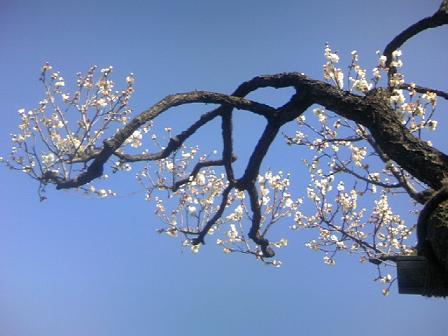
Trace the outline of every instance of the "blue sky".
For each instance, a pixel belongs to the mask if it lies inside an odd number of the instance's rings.
[[[210,243],[197,256],[181,249],[179,242],[154,233],[159,224],[151,205],[143,201],[144,194],[132,178],[119,180],[126,192],[115,199],[93,199],[74,192],[56,192],[50,189],[48,202],[39,202],[36,185],[27,177],[0,167],[1,192],[0,251],[0,336],[149,335],[253,335],[294,334],[389,335],[446,334],[448,304],[444,301],[396,294],[395,286],[387,299],[380,294],[381,287],[371,280],[375,275],[372,267],[359,264],[355,258],[340,258],[336,267],[327,267],[320,261],[323,256],[306,250],[299,233],[291,233],[289,247],[280,254],[284,264],[279,270],[267,267],[243,256],[227,256]],[[298,71],[321,79],[324,42],[329,42],[342,58],[349,58],[351,49],[359,50],[361,64],[371,68],[376,62],[375,51],[384,47],[395,34],[424,16],[432,14],[440,3],[434,0],[360,1],[165,1],[0,1],[0,63],[2,71],[0,110],[3,118],[0,127],[0,154],[9,152],[9,136],[17,127],[17,108],[33,108],[43,95],[38,80],[40,66],[47,61],[63,72],[67,80],[77,72],[87,70],[93,63],[103,67],[114,65],[116,82],[132,71],[136,78],[136,90],[132,105],[138,113],[167,94],[198,89],[229,93],[241,82],[259,74]],[[422,34],[403,48],[406,75],[410,80],[446,90],[447,27]],[[265,166],[301,174],[300,154],[278,142],[270,153]],[[243,158],[256,138],[259,124],[252,116],[241,116],[235,126],[241,141],[237,146],[239,156]],[[163,117],[164,125],[180,129],[195,109],[177,109]],[[266,91],[256,96],[270,104],[279,104],[286,98],[283,92]],[[212,128],[196,139],[213,143],[216,131]],[[444,144],[444,138],[438,137],[433,143]],[[285,166],[284,156],[291,158]]]

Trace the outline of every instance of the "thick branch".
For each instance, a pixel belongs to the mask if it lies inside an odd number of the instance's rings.
[[[389,104],[389,93],[383,89],[373,90],[365,97],[356,96],[349,93],[326,87],[322,82],[310,86],[309,92],[312,96],[314,101],[341,116],[354,121],[364,126],[369,130],[377,144],[388,157],[418,179],[435,189],[440,188],[442,179],[448,175],[448,156],[427,144],[427,142],[417,138],[402,124],[398,116]]]
[[[248,236],[260,247],[263,257],[267,257],[269,258],[275,255],[274,251],[269,247],[269,241],[261,235],[259,231],[261,223],[261,209],[260,207],[258,193],[253,181],[247,189],[249,194],[252,213],[253,213],[252,224]]]
[[[388,44],[384,50],[384,55],[387,57],[386,66],[389,67],[392,60],[392,52],[398,49],[408,40],[423,31],[427,29],[438,27],[448,23],[448,15],[445,11],[438,10],[433,16],[425,18],[410,26],[399,34]],[[389,72],[389,75],[393,74],[397,70],[392,68]]]
[[[234,93],[243,94],[259,88],[268,87],[278,88],[295,87],[307,99],[303,104],[301,98],[296,102],[297,116],[312,103],[321,105],[345,118],[352,120],[368,128],[380,148],[394,161],[411,174],[434,189],[439,189],[441,180],[448,174],[448,157],[422,140],[418,139],[402,125],[400,120],[389,104],[389,96],[387,91],[382,89],[374,90],[364,97],[358,96],[338,89],[324,82],[310,79],[300,73],[284,73],[270,76],[259,76],[242,84]],[[88,182],[99,176],[97,170],[124,141],[136,129],[168,108],[188,102],[197,102],[197,96],[190,96],[186,94],[167,97],[151,109],[143,113],[110,140],[106,141],[104,149],[98,155],[87,172],[75,179],[63,182],[49,177],[60,188],[76,187]],[[244,176],[243,180],[253,179],[269,146],[276,134],[275,129],[280,126],[270,124],[265,131],[268,136],[259,143],[258,148],[253,154],[253,159]],[[224,100],[216,99],[215,102],[223,102],[228,105],[232,101],[238,106],[274,114],[278,111],[264,105],[233,97],[225,96]],[[278,118],[279,123],[285,122]]]
[[[167,110],[173,107],[186,104],[195,103],[210,103],[231,106],[234,108],[246,110],[267,117],[276,111],[275,109],[267,105],[251,101],[243,98],[202,91],[194,91],[196,92],[185,93],[168,96],[152,107],[142,113],[131,121],[114,136],[106,141],[110,146],[116,149],[120,147],[126,139],[130,137],[134,131]]]
[[[425,193],[419,192],[414,187],[408,180],[403,173],[394,168],[389,170],[398,181],[398,185],[404,189],[412,199],[421,204],[423,204],[426,202]],[[367,140],[379,157],[386,165],[391,162],[391,160],[376,143],[374,139],[373,139],[371,135],[367,135]]]
[[[102,175],[105,162],[109,159],[111,155],[117,154],[117,150],[136,130],[168,109],[180,105],[192,103],[210,103],[219,104],[249,111],[267,117],[275,112],[275,109],[267,105],[251,101],[243,98],[208,92],[200,91],[193,92],[168,96],[155,105],[132,120],[112,137],[104,141],[104,147],[87,169],[87,170],[75,178],[66,180],[51,174],[47,174],[42,178],[48,182],[51,181],[57,185],[57,189],[75,188],[83,185]],[[171,138],[169,148],[179,148],[178,139]],[[166,153],[161,154],[166,155]]]
[[[276,136],[279,130],[280,125],[275,125],[272,123],[268,123],[264,131],[260,137],[258,142],[249,160],[244,174],[242,178],[237,181],[237,187],[241,189],[247,189],[249,185],[253,183],[256,179],[258,175],[261,164],[269,148]]]
[[[233,134],[232,115],[232,111],[225,111],[222,116],[222,127],[223,149],[223,160],[227,177],[230,183],[233,184],[234,182],[234,175],[232,166],[233,148],[233,140],[232,138]]]
[[[306,90],[305,90],[299,94],[294,95],[291,100],[277,111],[274,117],[269,120],[249,160],[243,177],[238,180],[237,183],[238,188],[245,189],[257,178],[261,164],[270,146],[277,135],[280,128],[283,124],[296,118],[307,110],[312,103],[305,94]]]

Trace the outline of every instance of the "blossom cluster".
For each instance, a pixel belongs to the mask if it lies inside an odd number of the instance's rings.
[[[358,52],[355,50],[351,52],[352,60],[349,66],[349,82],[351,91],[357,91],[361,93],[365,93],[372,89],[380,79],[382,77],[378,68],[374,68],[372,71],[373,77],[372,83],[368,81],[367,75],[367,71],[361,67],[358,63],[359,55],[358,57]],[[352,76],[352,72],[354,72],[354,77]]]
[[[326,62],[323,67],[324,79],[329,81],[336,85],[339,89],[343,89],[344,83],[344,75],[343,71],[339,68],[337,66],[340,58],[339,58],[338,54],[333,52],[328,44],[327,44],[324,51]]]
[[[372,140],[368,131],[360,125],[340,118],[321,107],[314,109],[314,120],[307,120],[303,115],[296,120],[299,128],[294,135],[285,137],[288,144],[306,147],[315,153],[312,159],[304,161],[310,172],[311,182],[307,189],[307,201],[314,205],[315,211],[307,215],[297,211],[295,218],[296,223],[292,228],[312,228],[318,230],[318,236],[305,245],[311,249],[324,252],[323,262],[334,266],[336,254],[341,251],[360,255],[360,262],[374,260],[384,255],[408,255],[414,253],[412,233],[415,227],[404,224],[404,220],[393,211],[390,200],[400,193],[405,192],[403,185],[412,186],[416,191],[425,187],[420,182],[394,165],[372,147]],[[356,51],[351,52],[352,59],[348,69],[349,91],[354,93],[365,94],[379,85],[382,77],[388,78],[387,85],[391,88],[390,105],[401,119],[402,124],[418,137],[423,137],[425,131],[435,131],[438,122],[433,119],[437,104],[437,95],[433,92],[417,93],[415,83],[405,86],[404,75],[399,71],[403,67],[402,54],[400,50],[392,52],[390,63],[385,56],[378,53],[378,64],[372,71],[372,79],[367,79],[367,71],[358,64],[359,55]],[[333,67],[340,60],[327,44],[325,51],[324,79],[329,81],[339,88],[343,86],[333,78],[343,78],[342,75],[328,75],[342,71]],[[377,279],[388,286],[383,292],[387,296],[391,284],[395,281],[389,274],[383,275],[384,269],[378,266],[379,275]],[[347,188],[349,180],[352,187]]]
[[[444,2],[443,0],[440,7],[440,11],[442,11],[448,14],[448,0],[444,0]]]
[[[53,70],[52,66],[48,63],[42,66],[40,80],[44,89],[45,95],[36,108],[28,110],[23,108],[18,110],[20,122],[18,132],[10,135],[13,145],[10,155],[10,159],[4,161],[9,168],[19,170],[40,181],[41,185],[40,193],[43,193],[46,181],[42,178],[48,171],[65,179],[69,179],[80,171],[85,163],[92,159],[96,150],[102,146],[102,141],[115,132],[118,127],[127,124],[129,115],[132,111],[128,104],[133,93],[134,78],[132,74],[126,77],[126,87],[120,90],[115,90],[115,83],[110,79],[114,68],[110,67],[102,69],[93,66],[84,74],[78,73],[72,91],[61,73]],[[93,186],[87,186],[84,191],[100,197],[114,196],[114,192],[104,189],[97,189]],[[126,142],[133,147],[140,146],[138,131]]]
[[[156,230],[171,237],[182,237],[182,245],[191,249],[192,253],[198,253],[200,249],[200,244],[193,244],[194,239],[206,229],[209,236],[216,236],[216,243],[227,254],[235,252],[254,255],[258,259],[269,265],[276,267],[281,266],[281,261],[263,258],[260,248],[254,244],[247,236],[251,215],[250,208],[247,203],[246,195],[243,191],[233,190],[228,196],[224,213],[211,227],[207,227],[208,223],[218,210],[221,202],[222,194],[228,185],[228,181],[224,173],[219,171],[219,167],[208,167],[201,169],[197,174],[191,175],[193,165],[213,158],[218,153],[215,151],[209,155],[202,154],[198,159],[198,148],[182,146],[181,155],[173,155],[169,158],[158,161],[156,167],[148,165],[135,176],[147,191],[146,199],[156,204],[155,213],[165,226]],[[291,217],[301,204],[302,199],[293,199],[289,191],[290,179],[281,172],[275,174],[269,170],[264,174],[257,177],[260,194],[260,204],[263,213],[260,230],[264,237],[281,218]],[[287,241],[284,237],[270,244],[275,248],[287,247]],[[159,195],[169,190],[168,198]]]

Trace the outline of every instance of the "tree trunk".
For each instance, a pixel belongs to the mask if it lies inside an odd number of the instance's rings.
[[[429,296],[448,296],[448,200],[446,200],[437,207],[428,218],[427,227],[427,240],[431,249],[429,259],[425,288],[426,293],[425,294]]]
[[[443,202],[435,209],[431,215],[428,220],[428,226],[427,239],[430,243],[432,247],[435,256],[440,264],[448,271],[448,200]]]

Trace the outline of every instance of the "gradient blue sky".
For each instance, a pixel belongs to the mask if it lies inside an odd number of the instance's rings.
[[[243,256],[226,256],[210,243],[197,256],[180,249],[179,242],[154,233],[158,225],[151,206],[143,201],[143,193],[130,177],[126,182],[126,194],[111,200],[89,198],[73,192],[49,192],[49,202],[39,203],[36,186],[28,177],[0,168],[1,193],[0,242],[0,336],[45,336],[236,335],[328,334],[347,335],[446,335],[448,302],[396,294],[396,286],[387,299],[380,294],[381,287],[371,280],[375,275],[372,267],[359,264],[355,258],[340,258],[336,267],[327,267],[321,263],[322,256],[304,249],[299,232],[289,235],[290,245],[281,255],[284,265],[279,269],[272,269]],[[136,77],[136,93],[132,104],[138,112],[170,93],[200,89],[229,93],[241,82],[258,74],[299,71],[320,79],[324,44],[328,41],[343,58],[356,48],[365,66],[373,66],[376,59],[375,51],[383,48],[392,36],[421,17],[432,14],[440,3],[436,0],[320,1],[255,1],[250,0],[204,1],[64,1],[0,0],[0,30],[1,100],[0,151],[4,156],[9,150],[9,134],[17,128],[17,108],[33,108],[43,94],[37,80],[41,64],[48,61],[68,78],[94,64],[115,67],[117,80],[132,71]],[[447,90],[447,27],[422,34],[403,48],[408,79]],[[277,143],[265,166],[301,173],[300,154]],[[250,116],[242,116],[236,128],[243,141],[237,148],[243,158],[255,138],[258,125]],[[179,108],[164,118],[166,126],[180,127],[188,119]],[[256,96],[274,104],[283,102],[284,94],[268,91]],[[211,130],[196,139],[213,143],[216,130]],[[445,144],[444,137],[434,138],[435,143]],[[291,163],[285,166],[284,154]],[[402,212],[409,210],[406,202]],[[249,125],[254,132],[246,132]]]

